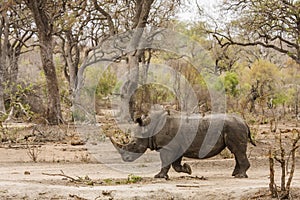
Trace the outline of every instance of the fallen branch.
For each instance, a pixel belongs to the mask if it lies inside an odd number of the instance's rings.
[[[43,175],[52,176],[59,176],[64,177],[70,179],[70,180],[75,182],[79,182],[79,180],[70,176],[67,175],[66,176],[62,170],[61,173],[57,174],[57,173],[52,174],[50,173],[42,173]]]
[[[54,176],[60,176],[65,178],[70,179],[71,182],[80,183],[82,183],[88,185],[94,185],[95,183],[102,184],[102,182],[98,182],[94,181],[87,176],[83,177],[80,177],[74,178],[65,174],[64,173],[61,169],[61,173],[53,173],[55,174],[47,173],[42,173],[43,175]]]
[[[77,200],[88,200],[88,199],[81,197],[77,195],[71,194],[69,194],[69,197],[73,198]]]
[[[199,188],[201,186],[197,185],[176,185],[176,187],[188,187]]]

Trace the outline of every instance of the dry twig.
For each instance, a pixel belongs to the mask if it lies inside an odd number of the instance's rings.
[[[52,176],[61,176],[69,179],[74,182],[77,182],[79,180],[77,179],[72,177],[64,174],[64,173],[61,169],[61,173],[53,173],[55,174],[47,173],[42,173],[43,175]]]

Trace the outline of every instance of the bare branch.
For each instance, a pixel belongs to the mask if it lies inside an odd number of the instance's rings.
[[[116,33],[113,21],[111,15],[102,8],[101,8],[97,2],[97,0],[93,0],[94,5],[97,10],[103,15],[104,15],[108,22],[109,29],[110,33],[110,36],[116,35],[114,34]]]

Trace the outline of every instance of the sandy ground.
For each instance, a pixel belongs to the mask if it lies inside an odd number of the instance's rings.
[[[119,185],[99,185],[91,186],[80,184],[71,183],[59,176],[55,177],[42,174],[47,173],[53,174],[58,173],[62,170],[66,174],[73,177],[80,176],[88,176],[93,179],[102,180],[114,177],[122,178],[126,179],[128,175],[117,171],[112,170],[100,164],[42,164],[22,163],[6,164],[1,166],[0,195],[2,199],[76,199],[75,197],[90,199],[185,199],[240,199],[250,193],[252,193],[268,186],[268,171],[263,168],[256,168],[249,171],[249,179],[237,179],[230,177],[231,169],[227,167],[221,168],[223,165],[227,166],[227,161],[216,167],[193,167],[194,171],[193,176],[183,176],[172,171],[170,180],[157,180],[151,177],[155,174],[148,174],[140,175],[146,179],[140,183]],[[295,183],[300,182],[300,175],[298,172],[294,178]],[[203,175],[208,180],[200,180]],[[25,172],[30,173],[26,176]]]
[[[100,144],[94,145],[94,149],[84,145],[73,146],[67,142],[44,143],[35,147],[38,153],[38,162],[34,163],[28,155],[28,150],[24,144],[1,144],[0,149],[0,199],[68,199],[72,200],[87,199],[163,199],[222,199],[271,199],[266,195],[269,183],[269,166],[267,154],[269,140],[260,139],[256,148],[249,144],[248,151],[251,166],[248,172],[249,179],[235,179],[231,175],[235,163],[233,158],[224,159],[219,156],[211,159],[201,160],[183,159],[190,164],[193,171],[193,175],[180,174],[171,169],[169,173],[170,180],[160,179],[154,179],[153,176],[161,169],[157,152],[150,152],[133,163],[122,163],[119,155],[107,139]],[[300,186],[300,160],[297,156],[297,163],[292,186],[295,194]],[[280,169],[277,163],[275,170],[277,185],[280,185]],[[128,181],[132,175],[142,179],[136,182]]]

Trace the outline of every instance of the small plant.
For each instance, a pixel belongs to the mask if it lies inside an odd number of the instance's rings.
[[[112,93],[117,83],[117,79],[116,75],[112,72],[110,68],[109,69],[103,72],[101,77],[100,78],[97,86],[96,89],[95,94],[96,92],[96,97],[98,97],[100,99],[104,99],[102,98],[106,97]]]
[[[84,154],[81,154],[81,160],[80,158],[81,162],[88,163],[92,160],[91,159],[88,153]]]
[[[83,177],[77,177],[77,178],[76,182],[80,182],[84,183],[88,185],[94,185],[95,183],[95,181],[94,181],[87,175]]]
[[[38,157],[41,152],[41,150],[38,146],[34,145],[29,145],[27,142],[27,154],[31,159],[33,162],[37,162]]]
[[[0,142],[2,142],[7,141],[8,129],[2,126],[2,123],[0,123]]]
[[[20,118],[21,116],[25,117],[26,120],[30,120],[34,114],[31,110],[30,104],[26,102],[27,97],[32,95],[35,94],[35,91],[32,84],[17,83],[9,84],[8,82],[4,84],[4,92],[7,96],[5,100],[9,111],[9,115],[6,115],[5,121],[9,121],[13,119],[14,118]]]
[[[141,181],[142,179],[142,177],[131,174],[129,174],[127,179],[127,183],[131,184],[132,183],[136,183]]]
[[[108,185],[113,183],[113,180],[108,178],[109,179],[105,179],[102,181],[106,184],[108,184]]]

